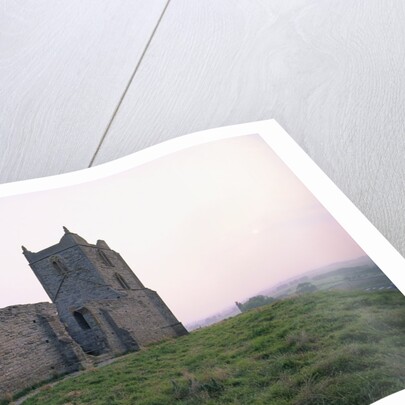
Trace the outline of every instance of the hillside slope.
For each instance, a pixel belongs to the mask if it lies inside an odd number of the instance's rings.
[[[45,386],[39,394],[27,400],[25,405],[44,404],[106,404],[150,405],[179,404],[278,404],[312,405],[323,404],[369,404],[392,393],[405,388],[405,298],[400,292],[319,292],[283,300],[194,332],[188,336],[154,345],[143,351],[127,355],[108,366],[90,371],[49,388]]]

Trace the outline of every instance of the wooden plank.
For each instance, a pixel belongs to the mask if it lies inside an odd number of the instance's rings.
[[[405,55],[404,3],[399,0],[359,0],[352,2],[329,0],[276,1],[228,0],[172,0],[125,99],[95,160],[96,164],[108,161],[173,137],[208,128],[275,117],[319,165],[358,206],[400,251],[405,255],[405,222],[403,212],[405,197],[405,77],[403,70]]]
[[[96,150],[101,138],[124,91],[166,4],[166,0],[156,0],[82,1],[78,0],[50,1],[27,0],[23,2],[5,1],[1,3],[0,21],[0,181],[4,182],[54,174],[87,167]]]

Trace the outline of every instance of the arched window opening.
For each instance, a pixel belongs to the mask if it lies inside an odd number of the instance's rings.
[[[73,315],[76,321],[81,328],[81,329],[86,330],[91,329],[91,327],[81,312],[77,311],[75,311],[74,310]]]
[[[123,289],[125,289],[129,290],[130,288],[130,287],[123,277],[120,274],[116,273],[115,272],[115,276]]]
[[[60,274],[65,275],[67,272],[66,266],[64,264],[60,258],[61,257],[56,256],[52,256],[50,259],[50,261],[55,270],[57,270]]]
[[[104,251],[99,249],[98,252],[99,255],[107,266],[114,267],[114,265],[110,259]]]

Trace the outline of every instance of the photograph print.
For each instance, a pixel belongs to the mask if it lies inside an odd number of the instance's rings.
[[[403,294],[299,179],[299,173],[293,173],[259,134],[249,134],[192,145],[103,178],[67,185],[1,197],[0,204],[1,241],[3,258],[0,276],[0,405],[24,398],[24,404],[183,404],[368,405],[405,388],[405,299]]]

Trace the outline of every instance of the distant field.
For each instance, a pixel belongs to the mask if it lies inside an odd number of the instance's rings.
[[[405,388],[405,297],[397,291],[353,292],[327,292],[323,291],[281,300],[267,306],[247,312],[212,326],[193,332],[188,336],[154,345],[142,351],[130,354],[105,367],[89,371],[77,377],[61,382],[51,389],[45,386],[40,394],[27,400],[26,405],[86,404],[125,405],[207,404],[308,405],[367,405],[390,394]]]
[[[396,288],[388,278],[375,264],[367,265],[352,267],[348,267],[326,272],[312,276],[305,276],[298,280],[284,284],[275,289],[270,294],[277,298],[294,294],[299,283],[304,281],[313,283],[319,290],[346,290],[344,291],[357,290],[371,291],[378,290],[396,290]]]

